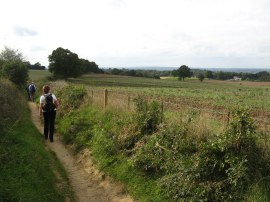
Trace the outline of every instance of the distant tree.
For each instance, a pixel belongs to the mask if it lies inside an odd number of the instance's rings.
[[[136,74],[136,71],[134,70],[129,70],[126,72],[127,76],[134,76],[135,78]]]
[[[202,82],[203,81],[205,77],[204,74],[200,74],[197,76],[200,81]]]
[[[33,65],[28,62],[27,61],[27,65],[29,69],[38,70],[45,70],[46,69],[45,66],[43,66],[38,62],[34,64]]]
[[[256,73],[256,76],[259,81],[269,81],[270,79],[270,73],[266,71],[263,71]]]
[[[119,75],[122,74],[123,71],[119,69],[115,68],[114,67],[111,71],[111,74],[115,75]]]
[[[52,54],[48,56],[49,60],[49,71],[53,73],[54,76],[59,77],[67,78],[70,77],[76,77],[80,75],[81,73],[80,65],[80,61],[78,56],[77,54],[70,51],[70,50],[59,47],[55,50],[53,50]]]
[[[171,75],[175,77],[178,77],[179,73],[178,74],[178,69],[176,70],[172,70]]]
[[[104,72],[100,69],[99,69],[98,65],[94,62],[91,62],[85,59],[79,59],[80,61],[80,67],[82,73],[84,73],[82,74],[91,72],[94,73],[102,73]]]
[[[212,79],[213,77],[213,72],[208,70],[205,72],[205,77],[209,79]]]
[[[179,80],[182,79],[184,81],[185,78],[187,77],[191,77],[192,75],[192,73],[189,67],[185,65],[183,65],[177,70],[178,74]]]

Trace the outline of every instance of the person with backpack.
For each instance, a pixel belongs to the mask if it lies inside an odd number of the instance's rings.
[[[44,85],[46,86],[43,86],[43,95],[41,95],[40,100],[40,104],[39,111],[41,116],[43,112],[44,124],[44,136],[46,140],[49,138],[50,142],[53,142],[54,130],[54,123],[56,115],[56,110],[58,106],[58,102],[56,97],[54,94],[50,93],[50,88],[48,85]]]
[[[29,88],[30,98],[33,103],[35,98],[36,87],[34,83],[35,82],[31,82],[30,86],[29,84]]]

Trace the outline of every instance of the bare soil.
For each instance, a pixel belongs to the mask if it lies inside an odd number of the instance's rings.
[[[64,167],[68,175],[70,183],[74,192],[76,196],[76,201],[83,202],[132,202],[134,201],[129,195],[125,193],[124,188],[120,183],[114,181],[96,168],[93,163],[90,150],[86,149],[77,154],[72,154],[71,149],[64,145],[61,141],[61,137],[59,134],[55,134],[53,143],[46,141],[45,145],[54,152]],[[31,114],[32,120],[38,130],[43,134],[43,127],[36,104],[29,102],[29,107],[31,110]]]

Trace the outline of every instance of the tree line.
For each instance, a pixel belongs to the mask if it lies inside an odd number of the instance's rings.
[[[270,81],[270,73],[266,71],[261,71],[257,73],[232,72],[218,71],[214,71],[198,69],[192,69],[185,65],[183,65],[178,68],[179,69],[162,71],[154,70],[131,69],[123,68],[114,68],[104,69],[104,72],[108,74],[119,75],[131,76],[138,77],[142,77],[160,79],[160,77],[167,77],[165,76],[177,77],[184,82],[185,78],[192,77],[197,77],[202,82],[205,78],[209,79],[222,80],[228,80],[233,79],[236,77],[241,78],[241,80],[256,81],[266,81],[266,82]]]
[[[118,68],[107,68],[109,69],[104,69],[104,73],[108,74],[119,75],[127,76],[142,77],[149,78],[160,79],[160,77],[165,76],[170,76],[171,72],[172,71],[164,71],[152,70],[136,69]]]
[[[103,73],[103,70],[99,68],[95,62],[87,60],[88,59],[79,58],[77,54],[70,51],[70,50],[59,47],[55,50],[53,50],[51,55],[48,56],[49,62],[49,71],[52,72],[54,78],[60,78],[77,77],[83,74],[92,72],[93,73]],[[46,70],[45,66],[42,66],[39,62],[32,64],[26,60],[22,53],[18,50],[13,49],[6,47],[0,52],[0,78],[6,78],[10,80],[19,86],[24,85],[27,81],[29,79],[28,74],[28,69],[42,70]]]

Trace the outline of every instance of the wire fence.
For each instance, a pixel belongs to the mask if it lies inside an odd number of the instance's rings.
[[[94,89],[88,88],[88,104],[92,104],[100,106],[104,109],[109,108],[114,108],[118,110],[131,111],[135,111],[135,103],[134,99],[139,96],[148,101],[155,101],[159,102],[161,107],[163,111],[170,111],[174,112],[179,111],[194,111],[205,114],[209,116],[219,120],[226,124],[229,123],[231,116],[231,110],[224,107],[213,106],[209,105],[202,104],[189,102],[186,100],[165,98],[156,96],[145,95],[127,92],[121,91],[116,91],[100,89]],[[270,121],[270,110],[261,109],[257,109],[250,112],[251,116],[259,127],[260,130],[266,131],[270,131],[270,125],[268,124]]]

